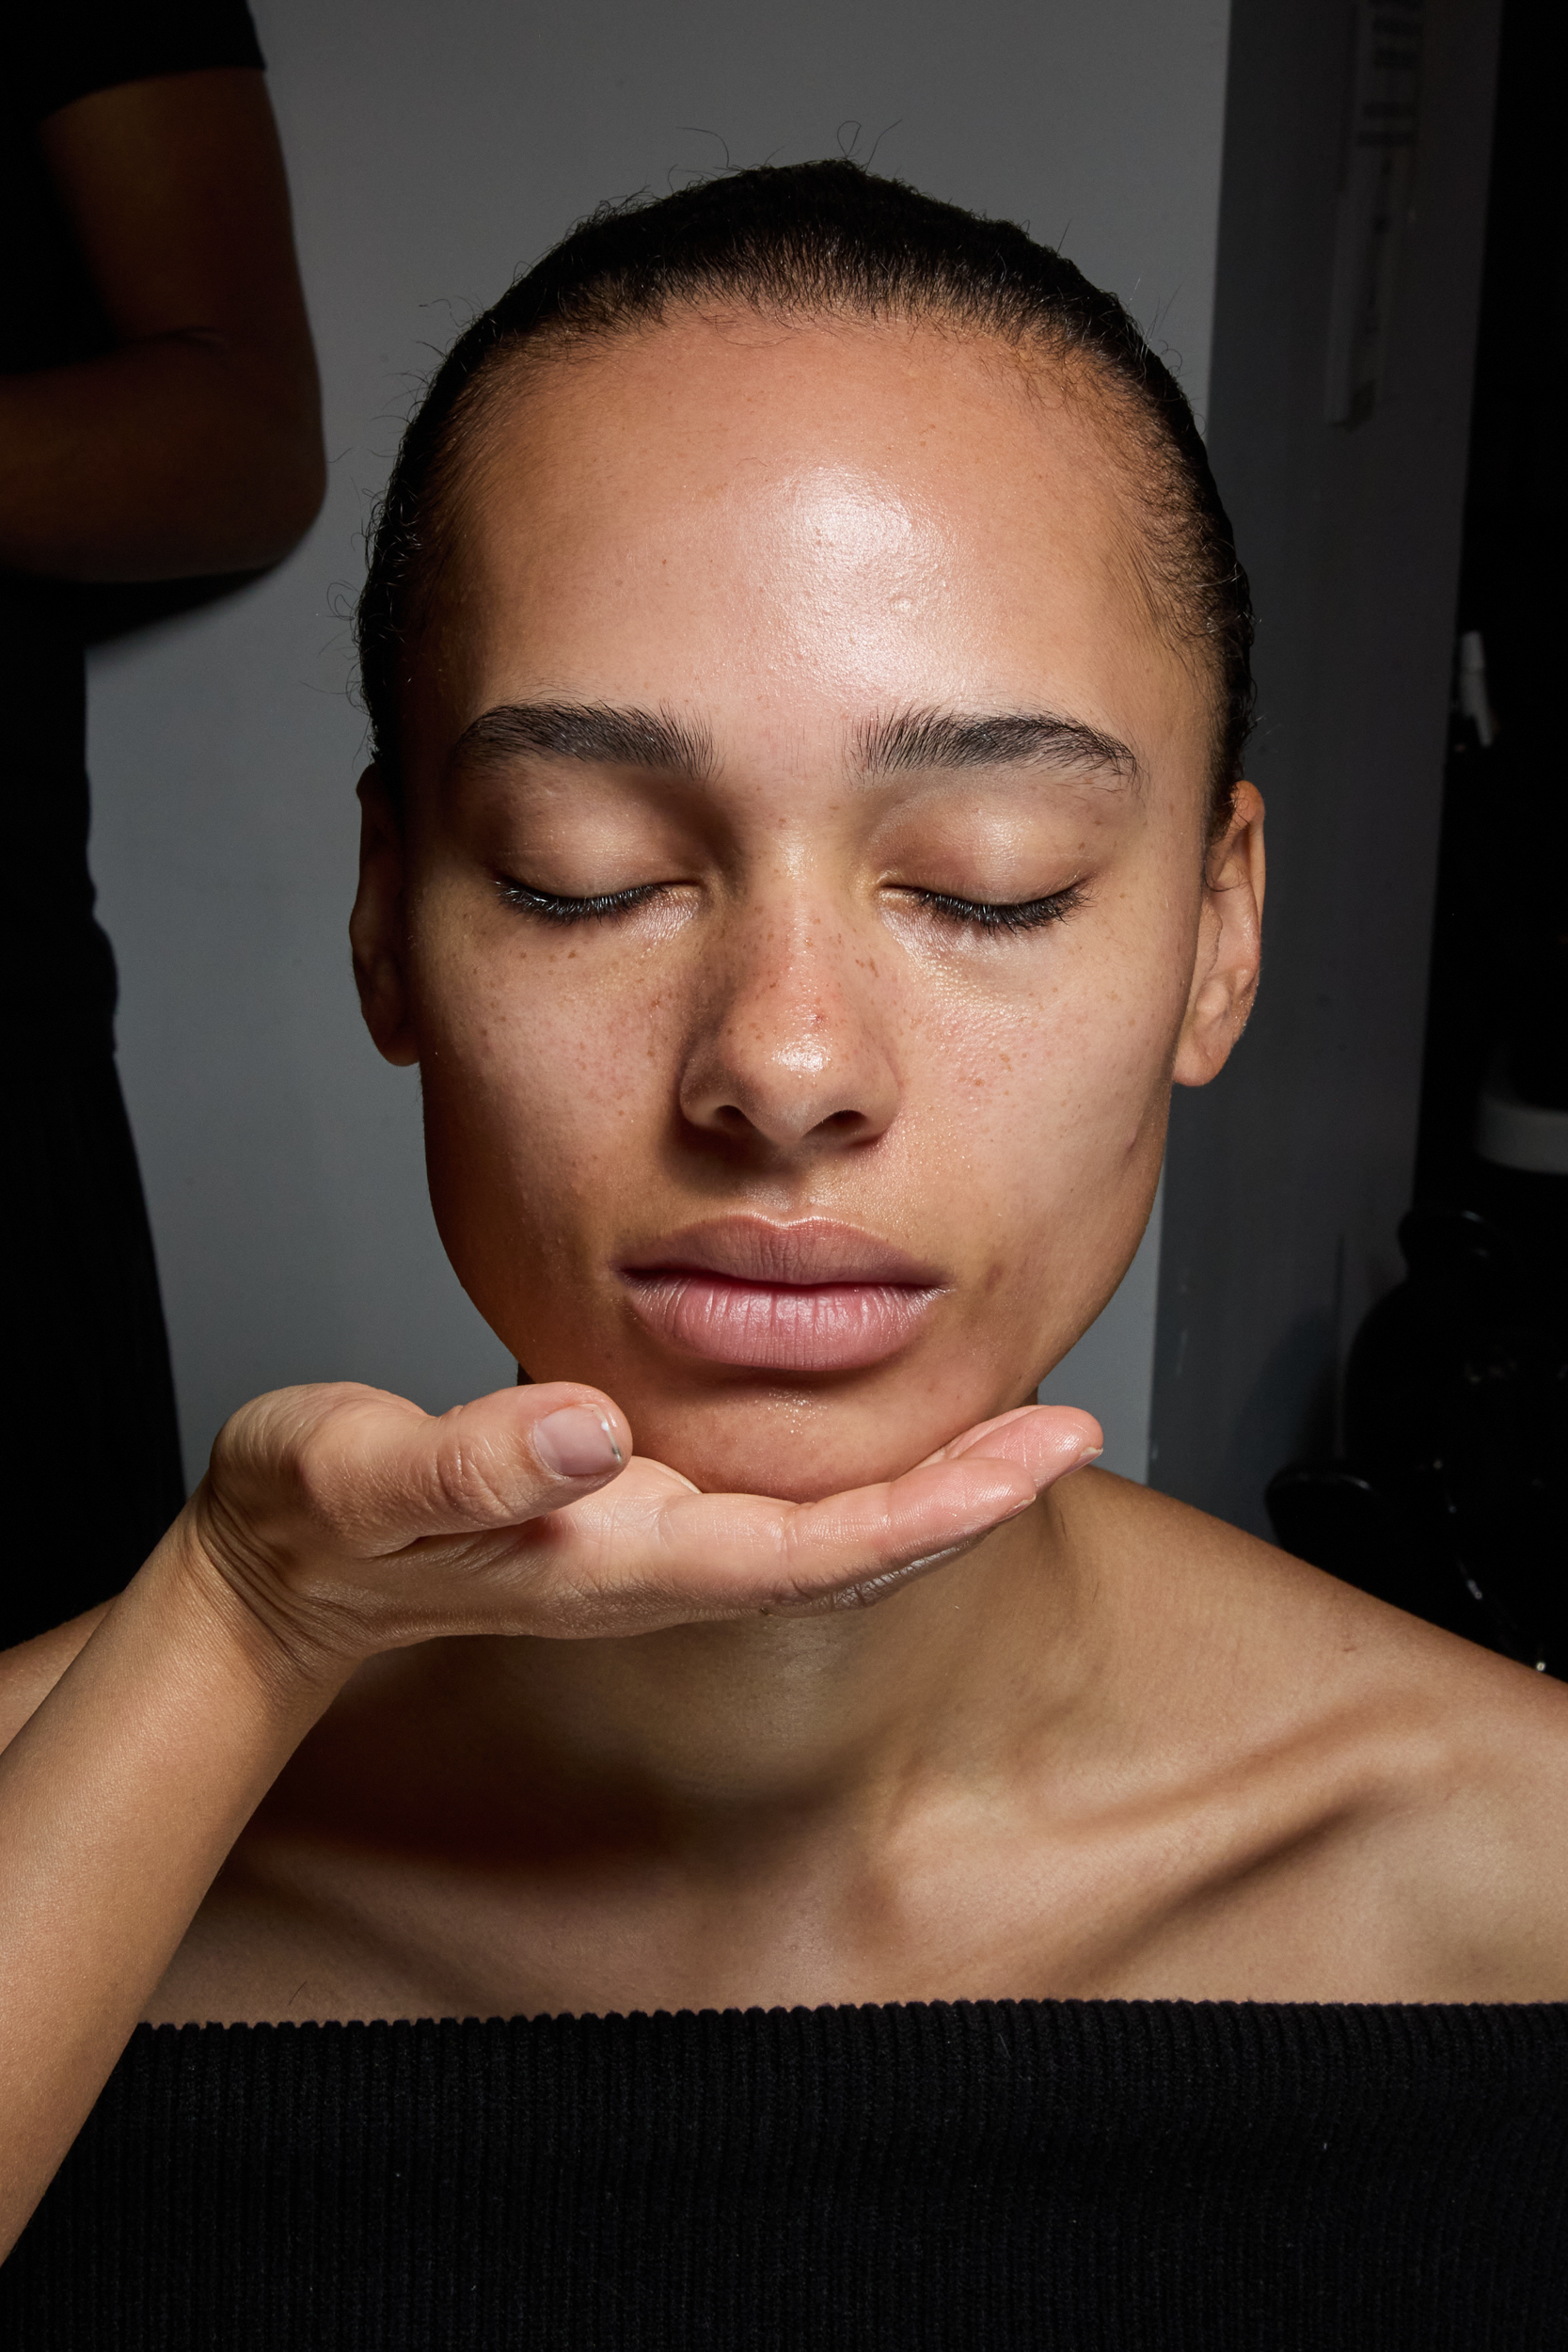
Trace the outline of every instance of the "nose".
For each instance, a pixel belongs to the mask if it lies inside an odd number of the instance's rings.
[[[725,940],[715,957],[682,1075],[679,1105],[690,1127],[771,1156],[818,1152],[874,1141],[896,1115],[900,1089],[877,984],[876,953],[823,905],[803,893],[787,905],[737,904],[729,919]]]

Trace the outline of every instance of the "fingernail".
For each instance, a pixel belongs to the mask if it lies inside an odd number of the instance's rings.
[[[554,1476],[574,1479],[596,1478],[624,1466],[624,1458],[608,1421],[588,1407],[562,1407],[538,1422],[532,1434],[534,1451],[545,1469]]]

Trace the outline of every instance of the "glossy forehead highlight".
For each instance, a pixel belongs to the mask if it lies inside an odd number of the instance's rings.
[[[621,461],[673,424],[677,438],[706,414],[682,397],[694,373],[679,335],[727,334],[735,320],[692,314],[594,342],[586,350],[512,356],[489,390],[487,418],[470,417],[460,480],[451,481],[431,656],[410,664],[409,685],[422,669],[404,783],[529,756],[711,776],[713,734],[689,714],[706,700],[700,678],[657,707],[625,705],[595,660],[607,696],[499,700],[451,740],[475,701],[455,686],[505,614],[492,583],[524,578],[584,551],[576,501],[585,490],[597,516]],[[960,516],[981,498],[959,535],[985,574],[993,570],[985,515],[1000,497],[1007,516],[1033,504],[1036,435],[1045,435],[1044,505],[1134,628],[1172,651],[1130,549],[1137,535],[1135,494],[1105,405],[1079,370],[1053,367],[1043,383],[1035,365],[986,340],[908,325],[913,354],[871,322],[768,323],[792,343],[822,326],[828,343],[856,346],[843,414],[847,438],[831,479],[845,469],[904,513],[902,450],[911,454],[915,509],[931,487],[943,499],[952,472],[929,441],[933,422],[955,442]],[[868,697],[843,765],[847,775],[1049,765],[1058,773],[1137,781],[1137,762],[1129,745],[1075,714],[1034,707],[1027,675],[1000,683],[999,707],[954,708],[941,675],[883,681],[904,707]],[[755,449],[777,454],[791,500],[820,478],[840,440],[837,414],[786,391],[780,433],[763,405],[741,446],[738,469],[726,447],[715,458],[715,480],[757,481]],[[542,652],[543,670],[573,675],[576,650],[593,655],[591,634]],[[689,527],[701,531],[707,501],[690,496],[689,454],[673,471]],[[752,336],[736,351],[743,394],[761,366],[765,392],[773,376]],[[997,418],[996,448],[973,446],[972,402]],[[807,391],[824,363],[831,389],[839,369],[827,353],[802,360]],[[612,497],[607,514],[613,554],[625,521]],[[927,411],[922,389],[934,363],[940,407]],[[533,633],[509,630],[507,669]],[[892,406],[879,427],[884,367]]]

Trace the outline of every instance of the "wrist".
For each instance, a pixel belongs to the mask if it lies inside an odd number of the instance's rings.
[[[259,1574],[242,1572],[214,1537],[203,1490],[198,1489],[144,1569],[143,1576],[155,1575],[170,1606],[180,1613],[197,1640],[221,1657],[230,1671],[236,1663],[254,1681],[264,1703],[283,1718],[314,1720],[361,1662],[359,1656],[313,1630],[284,1607]]]

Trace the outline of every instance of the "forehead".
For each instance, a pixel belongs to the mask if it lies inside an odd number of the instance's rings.
[[[449,739],[497,700],[564,696],[747,714],[809,730],[909,703],[1002,708],[1054,700],[1129,741],[1183,726],[1194,682],[1164,639],[1139,576],[1136,482],[1101,395],[1085,375],[984,339],[898,323],[783,324],[743,314],[679,319],[531,362],[490,389],[461,459],[449,518],[450,548],[435,619],[441,726]]]

